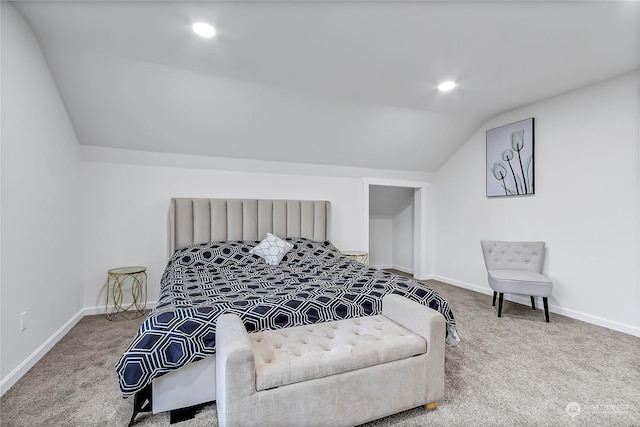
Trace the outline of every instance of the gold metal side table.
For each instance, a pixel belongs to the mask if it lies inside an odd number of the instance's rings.
[[[145,267],[137,266],[130,266],[116,268],[109,270],[106,285],[106,315],[108,320],[113,320],[117,317],[121,317],[127,320],[143,316],[146,307],[147,293],[147,275]],[[128,286],[130,288],[131,300],[124,298],[125,290]],[[111,301],[112,307],[109,306]]]
[[[369,263],[368,253],[367,252],[355,251],[341,251],[342,255],[364,264],[368,265]]]

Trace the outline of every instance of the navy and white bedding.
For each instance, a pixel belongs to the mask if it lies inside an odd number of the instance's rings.
[[[161,290],[158,302],[115,367],[123,396],[129,396],[144,388],[155,378],[187,364],[215,354],[215,321],[222,313],[235,313],[241,317],[248,331],[259,331],[376,314],[380,314],[382,297],[390,293],[400,294],[443,313],[447,324],[447,343],[455,345],[459,342],[454,317],[447,302],[430,288],[416,281],[364,265],[345,257],[328,241],[318,242],[302,238],[288,238],[294,246],[277,266],[267,265],[263,259],[248,252],[259,242],[249,241],[233,241],[196,244],[176,252],[169,261],[161,280]]]

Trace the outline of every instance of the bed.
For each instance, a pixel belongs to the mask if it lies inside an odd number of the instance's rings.
[[[223,313],[235,313],[241,317],[248,331],[260,331],[380,313],[382,296],[391,293],[397,293],[426,305],[442,313],[447,321],[447,344],[456,345],[459,340],[453,315],[447,302],[434,291],[419,282],[362,264],[344,256],[328,239],[329,202],[319,201],[211,199],[183,199],[171,199],[169,240],[171,256],[162,277],[160,295],[157,303],[116,366],[121,391],[124,397],[135,395],[133,422],[138,405],[142,411],[146,400],[154,413],[187,407],[215,400],[215,319]],[[281,237],[293,246],[278,265],[270,265],[251,251],[268,232]]]

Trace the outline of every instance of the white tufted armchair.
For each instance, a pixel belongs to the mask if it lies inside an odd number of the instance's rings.
[[[504,293],[527,295],[531,297],[531,307],[535,310],[535,297],[542,297],[544,306],[546,322],[549,322],[548,299],[551,294],[553,284],[549,278],[542,274],[545,256],[545,242],[511,242],[482,240],[481,244],[488,275],[488,281],[493,291],[493,306],[495,306],[496,297],[499,293],[498,317],[501,317]]]

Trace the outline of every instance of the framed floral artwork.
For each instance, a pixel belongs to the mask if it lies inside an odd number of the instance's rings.
[[[486,197],[503,197],[529,195],[534,195],[534,117],[490,130],[486,131]]]

